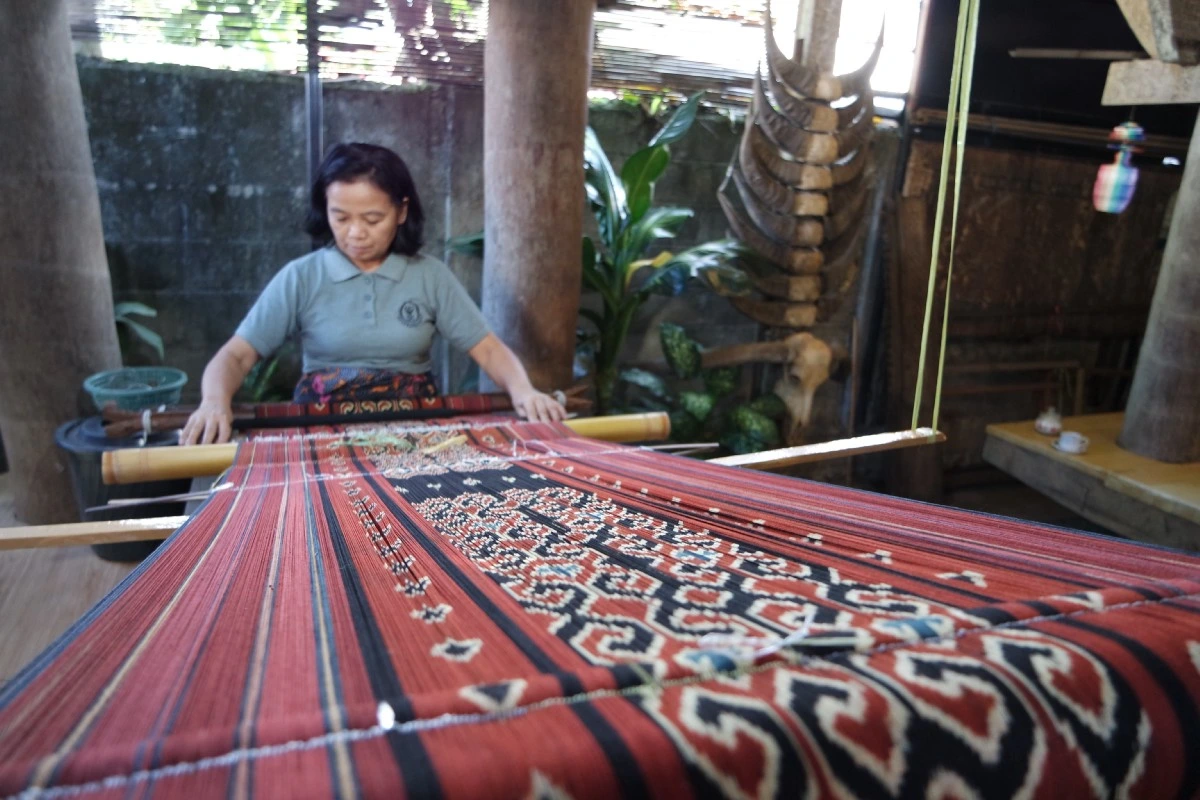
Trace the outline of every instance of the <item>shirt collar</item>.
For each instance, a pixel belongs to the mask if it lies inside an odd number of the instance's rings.
[[[336,283],[343,282],[362,275],[378,275],[398,283],[404,277],[408,264],[408,259],[395,253],[390,254],[379,268],[370,273],[365,273],[352,263],[336,246],[331,244],[327,247],[326,261],[329,272],[330,280]]]

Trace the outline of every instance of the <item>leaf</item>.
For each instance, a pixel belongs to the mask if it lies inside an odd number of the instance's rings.
[[[643,369],[631,368],[621,371],[620,376],[621,380],[639,387],[655,397],[665,401],[671,401],[672,393],[662,377]]]
[[[699,422],[703,422],[711,412],[715,404],[715,398],[707,393],[689,391],[680,393],[680,405]]]
[[[157,354],[160,360],[164,357],[165,353],[161,336],[140,323],[134,321],[126,318],[117,320],[122,324],[126,325],[136,337],[150,346]]]
[[[589,195],[599,226],[602,238],[610,245],[624,229],[628,216],[628,206],[624,187],[612,166],[593,129],[589,126],[586,130],[584,148],[585,176],[586,185],[591,188]]]
[[[737,266],[737,260],[743,251],[742,245],[734,240],[726,239],[706,243],[675,254],[673,258],[642,285],[640,292],[673,296],[679,294],[690,279],[702,277],[714,288],[720,289],[722,294],[740,294],[750,289],[750,277]]]
[[[594,269],[597,255],[595,244],[589,236],[583,236],[581,244],[581,258],[583,267],[586,269],[590,267]]]
[[[734,366],[704,370],[702,375],[706,389],[716,397],[722,397],[735,391],[740,373],[740,367]]]
[[[749,408],[756,412],[774,420],[781,420],[787,413],[787,407],[783,400],[777,395],[773,393],[769,393],[761,396],[748,404]]]
[[[649,209],[653,200],[654,185],[670,162],[670,157],[666,147],[661,145],[642,148],[627,159],[621,170],[621,177],[627,196],[630,221],[638,221]]]
[[[662,145],[668,145],[682,138],[688,132],[695,120],[703,94],[702,92],[694,95],[678,108],[654,137],[650,141],[649,146]]]
[[[754,410],[747,405],[742,405],[730,411],[729,423],[737,430],[761,441],[766,448],[777,447],[781,439],[777,423],[770,418]]]
[[[639,258],[653,241],[664,238],[673,238],[682,226],[695,215],[691,209],[676,207],[656,207],[650,209],[645,215],[630,225],[616,243],[614,257],[617,262],[632,262]],[[630,271],[626,269],[627,279]]]
[[[751,435],[731,428],[720,436],[719,442],[724,449],[736,455],[741,455],[766,449],[760,441]]]
[[[114,304],[114,317],[119,321],[125,321],[124,318],[130,315],[144,316],[154,318],[158,316],[157,310],[143,303],[131,301],[127,301]]]
[[[682,327],[671,323],[661,323],[660,328],[660,337],[664,355],[673,373],[678,377],[685,380],[695,377],[700,367],[700,349],[698,344],[688,336]]]
[[[468,234],[451,238],[446,241],[446,245],[450,250],[462,254],[482,258],[484,254],[484,233],[482,231],[471,234]]]
[[[671,427],[670,440],[678,442],[684,442],[695,441],[702,432],[702,426],[691,414],[682,409],[677,409],[669,412],[669,416]]]
[[[658,270],[643,284],[640,290],[643,294],[657,294],[672,297],[681,294],[692,276],[684,265],[676,263]]]
[[[611,308],[617,305],[619,300],[610,286],[602,267],[608,264],[602,257],[599,257],[594,244],[590,237],[585,236],[582,240],[581,260],[582,268],[582,277],[584,285],[600,294],[606,306]]]

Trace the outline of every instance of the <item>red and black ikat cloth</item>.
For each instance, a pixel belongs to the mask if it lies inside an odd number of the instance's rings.
[[[110,595],[0,692],[0,794],[33,797],[727,797],[950,798],[1197,797],[1200,786],[1200,557],[1132,543],[704,463],[575,437],[559,426],[464,418],[431,423],[325,428],[263,436],[242,445],[225,488]]]

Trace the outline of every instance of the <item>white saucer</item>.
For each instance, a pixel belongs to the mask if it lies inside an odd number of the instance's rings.
[[[1068,449],[1061,446],[1057,440],[1051,443],[1052,447],[1060,452],[1067,453],[1065,454],[1080,455],[1086,453],[1087,449],[1086,445],[1083,449],[1079,450]]]

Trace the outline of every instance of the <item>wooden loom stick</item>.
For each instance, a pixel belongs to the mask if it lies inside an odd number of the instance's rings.
[[[945,441],[946,435],[929,427],[897,432],[876,434],[748,454],[709,459],[706,463],[762,470],[771,470],[799,464],[938,443]]]
[[[102,456],[102,471],[104,483],[111,485],[214,475],[219,474],[232,465],[237,449],[237,443],[226,444],[124,449],[104,452]],[[651,441],[665,439],[670,433],[669,416],[663,412],[585,418],[567,420],[563,423],[582,436],[615,442]]]
[[[52,525],[12,527],[0,528],[0,551],[27,548],[39,548],[105,544],[164,539],[187,521],[186,515],[154,518],[108,521],[99,521]]]

